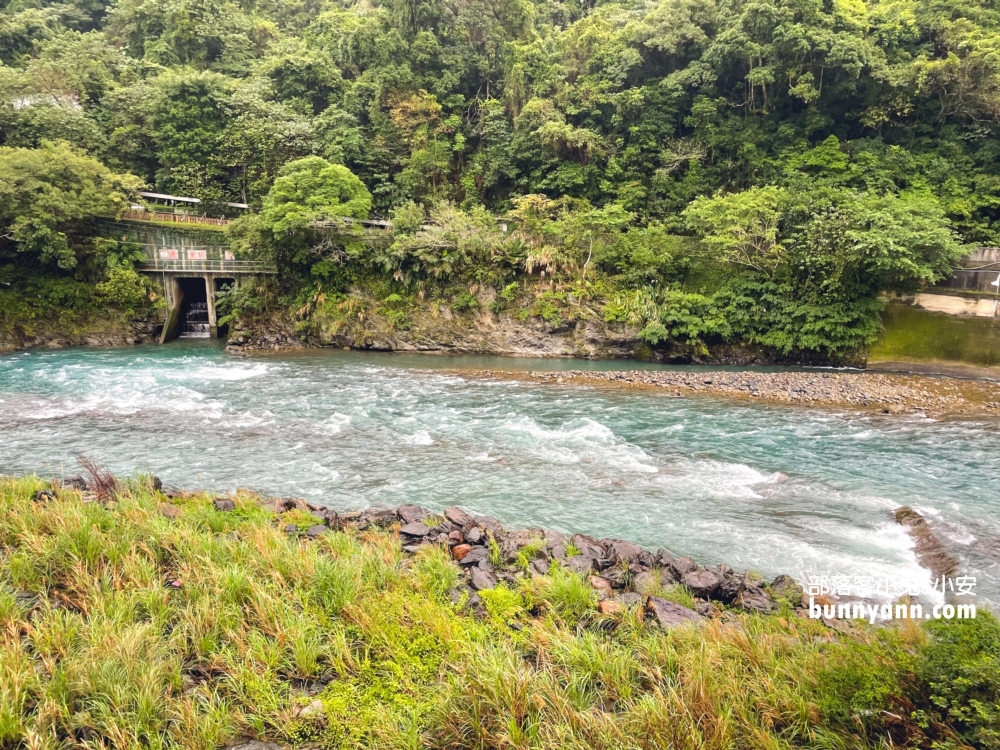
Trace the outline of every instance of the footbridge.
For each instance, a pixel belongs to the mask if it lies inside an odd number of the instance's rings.
[[[137,271],[159,279],[163,286],[167,307],[166,317],[160,338],[160,344],[178,337],[218,337],[220,333],[216,305],[219,293],[239,286],[251,278],[277,274],[276,266],[262,261],[237,259],[224,234],[230,220],[187,213],[147,210],[135,207],[117,217],[97,219],[96,234],[110,240],[141,247],[146,257],[135,266]],[[334,223],[316,223],[317,231],[338,234],[370,243],[384,241],[388,235],[389,221],[360,221],[345,219]]]

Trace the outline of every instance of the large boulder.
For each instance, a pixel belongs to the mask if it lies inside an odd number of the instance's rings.
[[[692,610],[659,597],[652,596],[647,599],[645,608],[647,616],[663,627],[668,628],[680,625],[700,622],[703,618]]]
[[[421,521],[431,515],[429,511],[417,505],[411,504],[405,504],[398,507],[397,514],[403,524],[408,524]]]
[[[607,545],[610,558],[617,562],[625,562],[629,564],[634,564],[639,562],[639,558],[643,551],[641,547],[631,543],[618,540],[613,540]]]
[[[798,607],[802,605],[803,601],[803,589],[794,579],[787,575],[782,574],[776,577],[771,583],[769,587],[771,592],[775,598],[786,600],[794,607]]]
[[[458,561],[461,566],[472,566],[477,565],[482,561],[487,560],[489,556],[489,551],[484,546],[472,546],[470,550]]]
[[[581,574],[585,574],[590,572],[593,566],[593,562],[590,557],[583,555],[572,556],[565,558],[562,562],[563,567],[569,571]]]
[[[739,593],[735,600],[735,605],[749,611],[755,611],[763,613],[770,613],[774,608],[774,603],[769,593],[761,586],[748,586]]]
[[[490,532],[495,536],[503,535],[504,529],[498,520],[489,516],[475,516],[475,522],[484,529]]]
[[[716,595],[723,581],[722,576],[717,572],[710,570],[695,570],[684,574],[681,578],[682,583],[698,598],[709,599]]]
[[[428,526],[420,522],[413,522],[405,525],[400,528],[400,533],[409,537],[425,537],[431,532]]]
[[[467,528],[475,524],[475,520],[472,516],[456,506],[448,507],[444,512],[444,515],[447,520],[459,527]]]
[[[494,588],[497,584],[497,579],[492,573],[477,567],[471,569],[470,583],[472,587],[478,591]]]
[[[687,556],[674,560],[671,564],[671,566],[680,581],[685,574],[696,571],[700,568],[693,559]]]

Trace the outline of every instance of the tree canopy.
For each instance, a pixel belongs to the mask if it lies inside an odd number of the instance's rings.
[[[112,215],[128,205],[129,196],[143,184],[136,176],[116,174],[92,157],[80,153],[66,144],[44,142],[39,149],[0,147],[0,226],[19,252],[33,254],[43,263],[51,263],[67,270],[77,266],[78,259],[67,235],[72,224],[86,217],[105,214]]]
[[[1000,243],[1000,12],[988,0],[634,0],[571,2],[564,0],[290,0],[181,0],[70,0],[60,4],[8,3],[0,13],[0,145],[35,150],[45,141],[64,140],[117,173],[132,173],[162,192],[249,203],[278,234],[325,216],[393,216],[408,207],[482,227],[482,212],[509,217],[546,204],[545,232],[519,232],[519,242],[540,245],[498,253],[528,274],[571,268],[575,278],[601,272],[626,285],[653,284],[679,294],[724,294],[728,325],[739,328],[738,299],[771,295],[827,324],[865,318],[859,342],[869,337],[873,296],[940,278],[964,244]],[[392,262],[407,280],[429,271],[429,263],[405,260],[416,241],[399,239]],[[722,263],[732,284],[708,283],[704,265]]]

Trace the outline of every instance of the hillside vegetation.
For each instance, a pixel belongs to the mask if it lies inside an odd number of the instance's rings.
[[[447,593],[462,577],[444,545],[428,544],[412,555],[401,550],[398,529],[327,531],[313,538],[286,529],[316,522],[298,508],[276,515],[246,492],[221,505],[201,493],[168,500],[145,480],[100,483],[86,495],[32,478],[0,478],[0,748],[210,749],[248,737],[311,748],[537,748],[630,750],[661,748],[1000,748],[1000,623],[982,609],[975,620],[915,622],[900,630],[860,627],[850,636],[794,614],[787,601],[780,612],[764,616],[730,608],[706,623],[663,629],[631,607],[606,616],[596,612],[596,593],[580,576],[559,567],[479,592],[482,602],[475,610],[451,601]]]
[[[317,305],[330,315],[431,300],[457,310],[488,306],[564,323],[589,317],[632,328],[647,346],[701,352],[715,342],[746,344],[779,357],[845,359],[861,356],[878,331],[881,292],[910,291],[945,276],[964,245],[997,243],[999,202],[1000,12],[987,0],[675,0],[581,3],[546,0],[394,0],[371,2],[232,0],[7,0],[0,16],[0,239],[0,282],[17,288],[26,264],[43,264],[48,274],[102,279],[114,244],[92,242],[87,216],[113,212],[141,182],[167,193],[251,204],[252,214],[233,227],[231,241],[244,256],[274,259],[283,272],[274,296],[309,329]],[[354,237],[344,218],[391,217],[395,228],[377,243]]]

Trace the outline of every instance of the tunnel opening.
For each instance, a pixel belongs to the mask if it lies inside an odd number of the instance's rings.
[[[216,278],[214,281],[214,288],[217,311],[217,315],[221,321],[229,314],[231,307],[228,302],[228,298],[235,288],[235,279],[225,278]],[[228,336],[229,328],[229,323],[227,321],[218,323],[216,336],[219,338],[224,338]]]
[[[205,280],[197,278],[180,278],[178,282],[182,294],[180,314],[180,329],[179,336],[183,338],[209,338],[210,334],[207,292]]]

